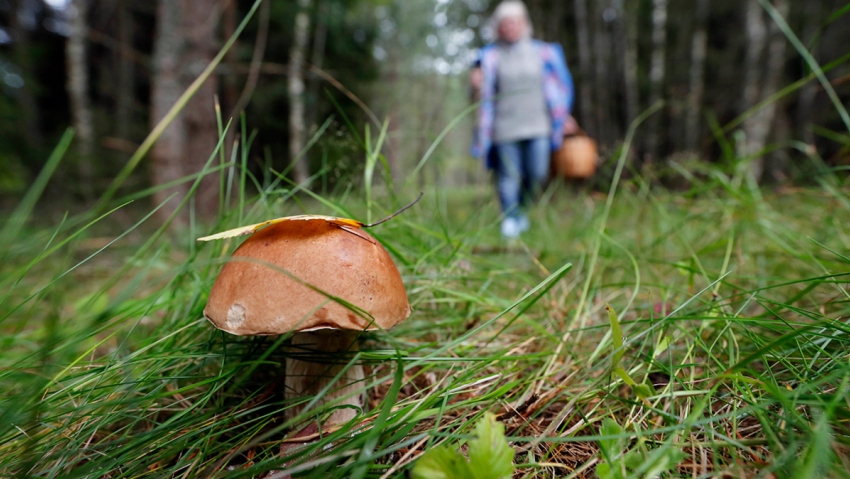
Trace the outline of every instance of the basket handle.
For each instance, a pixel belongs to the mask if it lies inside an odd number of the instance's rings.
[[[564,138],[573,137],[588,136],[584,129],[580,126],[575,118],[571,115],[569,115],[567,120],[562,127],[564,131]],[[566,133],[567,126],[571,123],[575,124],[576,129],[571,133]]]

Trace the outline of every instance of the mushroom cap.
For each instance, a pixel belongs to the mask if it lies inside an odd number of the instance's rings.
[[[203,315],[218,328],[235,335],[272,335],[295,331],[308,331],[322,329],[370,330],[390,328],[406,319],[411,311],[401,277],[390,256],[380,243],[360,228],[335,225],[323,219],[280,222],[257,231],[238,248],[222,269],[211,290]],[[339,298],[367,312],[374,320],[331,299],[327,295]]]

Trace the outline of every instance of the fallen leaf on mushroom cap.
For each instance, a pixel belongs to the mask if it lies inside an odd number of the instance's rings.
[[[420,193],[418,197],[410,203],[389,216],[377,222],[370,224],[365,224],[359,221],[346,218],[318,215],[301,215],[278,218],[255,224],[234,229],[197,239],[200,241],[210,241],[227,238],[252,234],[262,228],[269,225],[290,221],[323,221],[340,227],[355,234],[349,227],[358,228],[369,228],[383,223],[391,219],[416,204],[422,197],[424,193]]]
[[[282,217],[255,224],[229,230],[219,233],[199,238],[198,241],[211,241],[233,237],[250,235],[264,227],[270,225],[288,221],[322,221],[342,227],[346,226],[349,227],[361,228],[365,226],[362,222],[355,220],[344,218],[319,215],[297,215],[299,216]]]

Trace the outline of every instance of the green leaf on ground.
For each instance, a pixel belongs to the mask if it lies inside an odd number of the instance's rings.
[[[463,456],[457,451],[455,451],[446,446],[440,446],[430,450],[419,459],[413,470],[413,479],[444,479],[469,478],[473,477],[470,468],[469,464]]]
[[[476,424],[476,438],[468,442],[469,461],[458,451],[453,450],[446,446],[437,447],[426,452],[418,461],[412,471],[412,478],[417,479],[506,479],[512,476],[514,469],[513,460],[514,452],[505,438],[504,431],[504,425],[496,421],[495,415],[487,413]]]
[[[612,330],[612,345],[614,352],[612,366],[612,371],[620,377],[635,393],[646,405],[650,405],[647,399],[652,393],[652,389],[646,385],[642,384],[638,384],[633,380],[625,369],[619,365],[620,361],[624,354],[624,343],[622,330],[616,314],[610,306],[606,304],[606,310],[608,314]]]
[[[505,478],[510,478],[514,470],[513,463],[514,451],[506,441],[504,433],[504,424],[497,422],[493,413],[485,413],[484,417],[476,424],[477,439],[470,441],[469,446],[470,469],[476,479]]]

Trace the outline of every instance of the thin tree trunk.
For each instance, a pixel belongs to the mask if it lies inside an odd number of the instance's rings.
[[[695,24],[691,47],[691,60],[689,76],[689,91],[685,125],[685,148],[691,151],[696,151],[699,147],[698,143],[700,135],[700,122],[705,85],[704,80],[704,74],[707,49],[707,31],[706,26],[710,9],[709,0],[696,0]]]
[[[401,71],[404,61],[397,45],[387,48],[387,56],[382,67],[385,72],[381,87],[384,91],[393,92],[391,96],[384,98],[388,112],[389,119],[386,143],[391,154],[387,157],[391,167],[391,174],[395,175],[401,167],[398,158],[406,158],[405,151],[409,149],[410,142],[406,141],[402,132],[407,128],[403,127],[412,119],[412,115],[405,116],[403,112],[404,104],[399,98],[406,98],[403,86],[410,86],[405,82],[401,81],[402,76]],[[478,99],[472,99],[473,103]]]
[[[224,104],[221,106],[227,110],[222,111],[222,115],[227,114],[224,112],[233,110],[237,103],[240,95],[240,91],[236,74],[232,73],[223,79],[223,98]],[[235,32],[237,26],[238,2],[234,1],[227,1],[222,19],[222,30],[224,38],[230,38]],[[237,48],[233,47],[225,55],[225,61],[230,65],[236,65],[238,61],[236,53]],[[226,122],[229,118],[222,118]]]
[[[184,16],[182,29],[185,33],[188,40],[182,62],[184,68],[181,76],[184,90],[196,79],[214,58],[220,46],[217,37],[218,23],[211,20],[219,18],[216,11],[220,4],[220,0],[182,0]],[[189,136],[184,154],[185,167],[184,176],[201,172],[217,144],[218,138],[215,104],[215,97],[218,91],[218,77],[212,74],[203,84],[185,107],[185,119]],[[196,196],[196,205],[200,213],[210,215],[218,212],[219,175],[208,174],[200,183]]]
[[[32,50],[28,28],[22,24],[22,16],[21,12],[26,6],[26,0],[20,0],[11,4],[16,7],[11,13],[10,33],[13,40],[12,47],[13,60],[21,70],[24,83],[16,96],[18,106],[21,112],[24,137],[29,147],[38,148],[44,144],[43,135],[41,130],[39,110],[33,89],[35,75],[32,69]]]
[[[612,143],[614,136],[611,131],[610,114],[611,85],[609,75],[609,71],[611,51],[611,38],[608,31],[608,25],[604,18],[606,7],[603,2],[597,2],[597,8],[595,14],[593,42],[594,54],[595,79],[594,83],[596,87],[595,96],[595,115],[597,122],[597,135],[604,144]]]
[[[151,118],[152,126],[159,122],[177,100],[183,91],[180,79],[180,56],[186,42],[180,33],[181,21],[181,7],[179,2],[170,0],[159,0],[157,9],[156,30],[153,53],[153,72],[151,102]],[[164,131],[152,149],[151,154],[152,165],[151,170],[153,185],[163,185],[182,177],[183,168],[181,162],[187,136],[187,128],[182,116],[175,119]],[[185,189],[181,186],[154,192],[154,202],[159,205],[175,192],[185,193]],[[161,209],[161,218],[167,218],[174,210],[179,199],[172,199],[170,205]]]
[[[616,24],[616,40],[618,55],[622,60],[623,85],[626,107],[626,126],[639,115],[639,101],[637,61],[637,13],[628,11],[625,3],[614,2],[619,3],[618,12],[618,18]]]
[[[67,82],[67,88],[71,102],[72,114],[72,122],[76,131],[77,140],[79,182],[83,196],[88,200],[92,200],[94,196],[92,182],[94,174],[92,169],[94,133],[90,98],[88,90],[89,86],[87,45],[88,25],[88,0],[75,0],[71,3],[70,20],[70,34],[66,43],[66,57],[68,73]]]
[[[547,26],[548,40],[562,43],[564,39],[564,34],[566,29],[561,27],[564,22],[564,12],[565,2],[562,0],[556,0],[544,18],[548,18]]]
[[[160,0],[157,15],[157,31],[155,39],[153,61],[155,70],[152,95],[152,121],[154,125],[160,121],[182,93],[212,60],[217,49],[216,26],[210,19],[215,18],[216,0]],[[217,89],[217,79],[214,75],[204,83],[178,116],[164,132],[152,150],[152,177],[155,185],[161,185],[200,172],[210,156],[217,142],[217,130],[213,96]],[[218,182],[210,174],[201,181],[196,197],[196,204],[201,213],[210,214],[217,210]],[[183,183],[177,187],[157,192],[154,197],[156,202],[162,202],[175,191],[186,194],[190,183]],[[169,216],[178,202],[173,200],[170,207],[161,209],[163,218]]]
[[[745,27],[747,38],[747,46],[745,60],[745,68],[742,113],[757,103],[760,96],[761,86],[761,68],[767,33],[763,11],[757,0],[746,0]]]
[[[240,96],[239,81],[240,77],[233,72],[224,77],[222,83],[221,114],[224,125],[232,119],[234,121],[233,126],[238,125],[240,111],[236,111]],[[224,38],[229,39],[235,32],[237,26],[238,2],[234,0],[226,3],[222,21],[222,31]],[[226,138],[222,146],[227,159],[231,158],[232,150],[238,129],[231,127],[226,134]],[[236,53],[239,41],[225,54],[225,61],[230,65],[236,65],[238,61]],[[225,171],[220,173],[225,176]],[[267,0],[264,4],[268,4]]]
[[[652,19],[652,47],[650,71],[650,87],[649,104],[654,105],[663,98],[663,92],[666,69],[666,36],[668,0],[653,0]],[[647,129],[648,135],[647,152],[653,159],[658,157],[660,142],[660,113],[649,117]]]
[[[308,42],[310,23],[309,11],[311,0],[298,0],[299,11],[296,15],[293,42],[290,50],[288,86],[290,107],[289,124],[290,134],[289,141],[290,161],[298,160],[293,169],[296,182],[301,183],[308,181],[309,173],[306,158],[297,158],[304,146],[304,91],[303,64]]]
[[[135,66],[131,57],[123,53],[133,50],[134,22],[132,17],[130,0],[120,0],[119,11],[119,40],[122,48],[118,53],[118,79],[116,105],[117,136],[122,139],[129,140],[131,136],[131,128],[133,120],[134,92],[135,87],[134,74]]]
[[[802,88],[798,99],[798,103],[796,123],[801,132],[804,141],[810,144],[814,143],[814,134],[809,127],[812,122],[813,114],[812,116],[817,90],[816,82],[810,82]],[[821,20],[821,2],[812,1],[804,2],[804,8],[802,13],[804,25],[802,38],[806,41],[811,50],[813,56],[818,60],[817,46],[812,46],[811,41],[817,33]]]
[[[762,99],[766,99],[778,91],[780,83],[784,77],[783,72],[785,62],[786,38],[776,23],[771,21],[769,32],[769,41],[767,63],[762,92]],[[771,102],[759,112],[753,120],[753,127],[751,133],[754,137],[753,142],[754,152],[763,149],[769,140],[770,133],[777,119],[777,102]],[[782,17],[787,18],[789,9],[789,0],[774,0],[774,7]],[[760,159],[756,164],[757,168],[754,172],[756,179],[760,179],[764,168],[764,160]],[[775,162],[771,162],[769,171],[777,171],[782,167]]]
[[[325,6],[325,1],[319,0],[316,10],[316,22],[312,46],[311,64],[319,69],[323,69],[327,32],[327,24],[325,20],[326,11]],[[316,125],[317,115],[317,106],[321,81],[317,75],[311,75],[307,87],[307,93],[306,97],[310,103],[305,115],[305,125],[308,129],[312,129]]]
[[[242,90],[237,99],[234,97],[233,102],[228,105],[233,108],[228,118],[238,119],[247,107],[252,97],[259,79],[260,71],[264,56],[268,38],[271,2],[266,1],[261,4],[259,12],[257,35],[251,60],[249,72]],[[236,130],[232,128],[228,133],[228,137],[226,141],[233,143],[233,135]],[[234,9],[233,13],[234,17],[236,13]],[[233,31],[228,34],[232,35]]]
[[[589,30],[588,28],[589,22],[587,4],[587,0],[574,0],[574,7],[576,22],[577,45],[579,60],[579,77],[578,89],[580,93],[578,97],[578,105],[580,109],[580,116],[579,120],[585,130],[592,136],[597,136],[595,125],[596,121],[592,112],[593,103],[592,86],[594,82],[592,68],[592,55]]]
[[[763,59],[767,36],[767,27],[765,22],[763,9],[756,0],[747,0],[745,18],[745,27],[748,41],[745,59],[744,89],[741,114],[757,104],[762,96],[762,87]],[[763,148],[763,143],[760,139],[762,127],[759,123],[763,123],[764,119],[760,114],[746,121],[744,128],[744,135],[743,146],[739,151],[744,155],[750,155],[754,154]],[[750,171],[756,179],[760,179],[762,167],[761,160],[750,162]]]

